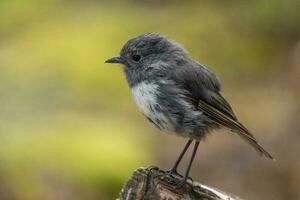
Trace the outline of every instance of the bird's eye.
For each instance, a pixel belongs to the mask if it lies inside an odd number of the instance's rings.
[[[136,55],[132,55],[132,59],[136,62],[140,61],[141,57],[140,55],[134,54]]]

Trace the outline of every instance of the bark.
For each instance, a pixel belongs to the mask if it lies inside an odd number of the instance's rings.
[[[148,168],[139,168],[134,172],[132,176],[124,186],[120,193],[118,200],[179,200],[183,199],[192,200],[241,200],[241,198],[231,195],[217,189],[200,184],[190,179],[188,180],[186,184],[179,188],[177,188],[175,184],[179,182],[181,177],[173,175],[171,176],[166,176],[166,172],[161,170],[156,167],[150,167]]]

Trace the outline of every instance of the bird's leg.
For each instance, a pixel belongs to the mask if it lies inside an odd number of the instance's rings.
[[[199,145],[199,141],[196,141],[194,147],[191,158],[188,165],[186,169],[183,177],[180,181],[176,186],[176,188],[180,188],[181,187],[186,183],[190,170],[191,167],[195,156]]]
[[[186,144],[183,150],[180,154],[178,158],[170,170],[167,171],[168,176],[169,175],[174,174],[178,174],[177,169],[179,164],[183,157],[190,145],[193,140],[191,138]]]

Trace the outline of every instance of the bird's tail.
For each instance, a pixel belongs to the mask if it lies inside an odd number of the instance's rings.
[[[218,124],[222,126],[227,128],[236,133],[252,146],[261,156],[264,156],[273,160],[275,160],[257,141],[253,135],[247,130],[247,128],[240,123],[233,114],[229,116],[218,110],[209,104],[201,100],[199,100],[199,102],[198,106],[200,110],[204,111],[205,114],[213,119]]]
[[[243,126],[243,130],[231,130],[234,132],[239,133],[237,134],[241,137],[249,144],[262,156],[266,157],[275,161],[274,157],[266,150],[262,147],[251,133],[240,123],[239,123],[242,128]]]

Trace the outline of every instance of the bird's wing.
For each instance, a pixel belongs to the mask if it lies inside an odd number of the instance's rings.
[[[190,65],[186,68],[179,69],[180,75],[177,72],[177,77],[180,76],[179,82],[183,83],[183,86],[190,94],[192,100],[195,104],[199,110],[200,110],[207,116],[218,124],[231,130],[236,133],[237,133],[259,152],[260,154],[272,159],[274,158],[259,144],[255,138],[237,119],[230,105],[223,97],[220,93],[221,88],[220,83],[217,77],[205,67],[197,63],[193,63],[193,65]]]
[[[210,71],[204,66],[200,64],[195,62],[190,63],[185,63],[185,65],[179,67],[174,70],[172,77],[175,77],[177,83],[179,83],[189,94],[195,106],[199,105],[198,104],[198,100],[201,99],[210,105],[214,107],[232,119],[237,119],[231,107],[224,98],[220,94],[221,84],[218,78]]]

